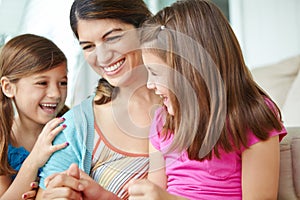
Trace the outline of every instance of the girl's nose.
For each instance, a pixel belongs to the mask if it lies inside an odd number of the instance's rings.
[[[150,80],[148,80],[147,83],[147,88],[150,89],[154,89],[155,88],[155,84]]]
[[[59,87],[60,86],[54,85],[49,87],[47,95],[52,98],[59,98],[61,97],[61,93]]]

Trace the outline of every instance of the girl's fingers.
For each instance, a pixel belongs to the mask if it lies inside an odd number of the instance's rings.
[[[64,143],[55,145],[54,144],[51,148],[51,153],[53,153],[68,146],[70,144],[67,142]]]
[[[36,180],[34,183],[33,181],[30,185],[31,189],[38,189],[39,184]]]
[[[55,118],[51,120],[44,126],[44,127],[39,137],[40,140],[42,141],[46,139],[47,140],[51,142],[53,141],[53,140],[57,135],[59,133],[64,129],[66,128],[66,125],[64,124],[60,124],[66,119],[62,118]]]
[[[51,130],[49,134],[47,134],[47,135],[51,141],[56,137],[58,133],[59,133],[66,128],[66,125],[64,124],[60,125],[58,125]]]
[[[47,131],[46,130],[50,131],[48,130],[53,130],[55,128],[65,120],[64,118],[55,118],[51,120],[45,125],[45,126],[43,130]]]
[[[26,200],[35,199],[36,194],[36,190],[32,190],[30,191],[29,191],[25,193],[22,195],[22,199]]]

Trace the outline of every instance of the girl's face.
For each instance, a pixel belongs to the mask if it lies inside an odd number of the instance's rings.
[[[130,80],[131,74],[131,70],[136,67],[142,64],[141,52],[138,50],[139,46],[139,42],[136,29],[133,25],[124,23],[118,20],[110,19],[101,19],[97,20],[79,20],[78,25],[79,42],[82,48],[86,60],[98,74],[110,82],[111,85],[117,86],[121,86],[128,80]]]
[[[144,63],[148,71],[148,75],[147,88],[152,89],[156,92],[154,93],[158,95],[163,99],[163,104],[166,106],[167,110],[170,115],[174,115],[174,108],[170,99],[170,96],[171,92],[168,85],[168,80],[167,82],[170,72],[171,68],[160,58],[154,54],[153,54],[149,52],[143,52],[142,56],[143,60]]]
[[[32,121],[39,124],[46,124],[50,120],[54,118],[64,106],[67,94],[67,67],[65,63],[59,65],[51,70],[39,73],[26,77],[20,79],[17,83],[13,84],[13,97],[18,113],[20,119],[26,121]]]

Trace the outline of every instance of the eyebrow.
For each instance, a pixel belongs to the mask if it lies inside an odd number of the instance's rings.
[[[105,33],[102,37],[103,38],[104,38],[110,34],[114,32],[118,32],[124,30],[120,28],[115,28]],[[81,45],[84,44],[89,43],[91,42],[85,41],[80,41],[79,44]]]
[[[49,76],[45,75],[37,75],[32,78],[36,80],[39,79],[43,79],[47,78],[48,80]],[[61,77],[59,78],[64,78],[68,79],[68,78],[67,74],[66,76]]]

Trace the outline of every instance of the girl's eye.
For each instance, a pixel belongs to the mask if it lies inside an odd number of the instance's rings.
[[[67,86],[67,81],[63,81],[59,83],[61,84],[59,85],[63,86]]]
[[[148,72],[153,76],[157,76],[158,74],[153,71],[150,67],[147,67]]]
[[[153,72],[149,72],[152,74],[150,75],[157,76],[157,73]]]
[[[47,82],[38,82],[35,84],[40,85],[47,85]]]

